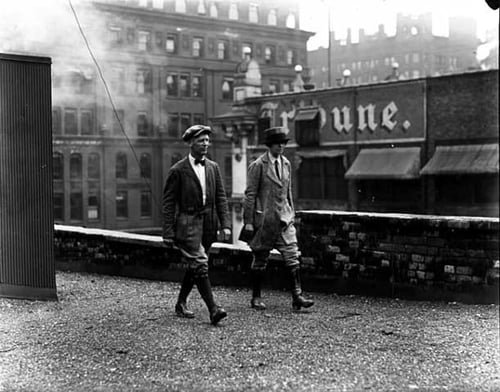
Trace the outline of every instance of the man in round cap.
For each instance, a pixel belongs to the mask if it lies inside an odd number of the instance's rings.
[[[245,191],[244,210],[244,227],[242,233],[245,233],[254,257],[251,267],[252,281],[252,292],[251,307],[257,310],[264,310],[266,307],[261,297],[261,287],[270,252],[274,247],[282,254],[292,285],[292,310],[298,310],[311,307],[314,302],[303,297],[300,279],[300,272],[299,252],[294,224],[294,210],[292,197],[291,176],[291,166],[289,160],[283,155],[285,147],[289,139],[285,127],[274,127],[265,130],[265,143],[269,150],[251,163],[248,169],[247,186]]]
[[[207,251],[217,237],[217,229],[219,222],[225,240],[229,240],[231,235],[230,227],[231,221],[227,200],[219,167],[217,163],[207,158],[211,131],[210,127],[202,125],[193,125],[184,132],[181,139],[190,145],[190,153],[171,167],[166,180],[163,193],[163,238],[167,246],[176,245],[180,250],[187,267],[175,308],[176,314],[181,317],[194,318],[194,313],[187,308],[187,298],[195,283],[208,309],[211,323],[215,325],[227,315],[226,311],[215,303],[208,274],[208,260]]]

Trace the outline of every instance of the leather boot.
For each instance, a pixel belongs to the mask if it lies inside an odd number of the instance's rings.
[[[219,321],[226,317],[227,315],[226,311],[221,307],[216,304],[214,300],[210,282],[208,275],[203,277],[199,277],[194,280],[196,284],[199,292],[207,307],[209,311],[210,317],[210,321],[213,326],[217,325]]]
[[[187,270],[185,274],[183,279],[175,308],[175,312],[179,317],[190,318],[194,318],[194,313],[187,308],[187,299],[194,285],[194,278],[192,270]]]
[[[260,310],[265,310],[266,306],[263,302],[261,296],[261,288],[264,275],[264,271],[255,269],[256,270],[251,270],[252,293],[251,306],[253,309]]]
[[[301,284],[300,277],[300,269],[297,267],[290,269],[290,273],[292,286],[292,307],[294,311],[298,311],[302,308],[308,308],[314,305],[314,302],[303,297],[302,294]]]

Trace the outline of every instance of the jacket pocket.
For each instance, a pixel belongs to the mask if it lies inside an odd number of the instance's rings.
[[[202,233],[203,229],[202,224],[202,217],[198,215],[186,214],[181,213],[178,217],[176,225],[176,229],[175,238],[177,243],[181,244],[190,249],[198,249],[201,242]]]

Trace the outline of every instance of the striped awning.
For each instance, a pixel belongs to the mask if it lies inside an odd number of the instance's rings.
[[[481,144],[479,145],[467,145],[445,146],[438,146],[433,156],[421,171],[420,175],[446,175],[469,174],[478,174],[499,173],[499,148],[497,144]]]
[[[420,147],[397,147],[393,148],[387,148],[365,149],[361,150],[351,166],[345,174],[345,179],[354,179],[358,180],[369,179],[414,179],[419,178],[420,164]]]

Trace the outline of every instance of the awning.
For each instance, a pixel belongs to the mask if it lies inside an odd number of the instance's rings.
[[[302,108],[304,109],[299,109],[299,110],[295,117],[294,121],[309,121],[315,119],[319,112],[319,108]]]
[[[361,180],[366,179],[414,179],[419,178],[420,162],[420,147],[398,147],[396,148],[388,148],[366,149],[361,150],[353,163],[345,175],[345,178]]]
[[[433,156],[421,171],[420,175],[442,175],[473,174],[499,173],[499,148],[497,144],[483,144],[479,145],[438,146]]]
[[[311,151],[296,151],[296,155],[306,159],[309,158],[334,158],[342,156],[344,156],[346,152],[345,150],[315,150]]]

